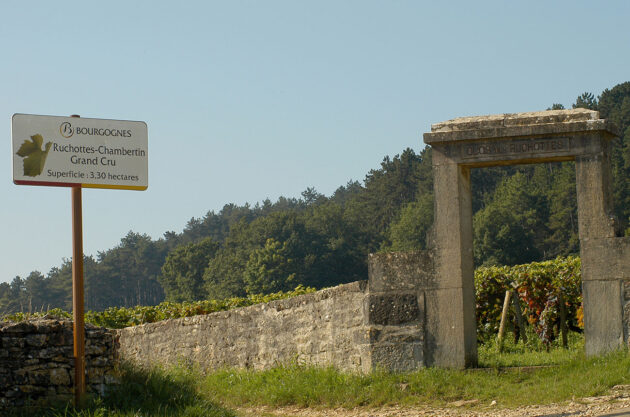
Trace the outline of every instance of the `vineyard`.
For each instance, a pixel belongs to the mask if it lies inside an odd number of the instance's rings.
[[[567,326],[572,330],[579,331],[583,329],[580,257],[567,257],[543,262],[537,262],[515,266],[487,267],[478,268],[475,272],[475,280],[477,327],[479,338],[485,340],[498,332],[504,297],[507,290],[514,291],[523,310],[523,314],[543,343],[548,344],[558,335],[561,309],[563,307],[566,313]]]
[[[85,322],[98,326],[116,329],[164,320],[207,314],[284,299],[315,292],[314,288],[298,286],[294,291],[279,292],[263,295],[251,295],[247,297],[235,297],[222,300],[209,300],[177,303],[165,302],[155,306],[138,306],[129,308],[121,307],[111,307],[99,312],[87,311],[85,315]],[[26,319],[50,315],[65,318],[72,318],[72,313],[59,309],[52,309],[45,312],[27,313],[17,313],[3,316],[2,320],[21,321]]]

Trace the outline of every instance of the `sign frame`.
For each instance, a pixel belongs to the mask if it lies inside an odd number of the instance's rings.
[[[12,116],[12,150],[13,182],[18,185],[52,186],[136,190],[140,191],[148,189],[148,128],[145,122],[137,121],[38,115],[17,113]]]

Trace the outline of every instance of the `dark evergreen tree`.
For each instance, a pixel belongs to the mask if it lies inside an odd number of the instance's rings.
[[[210,260],[214,257],[220,245],[209,237],[198,242],[180,246],[169,253],[161,269],[161,274],[158,279],[164,290],[167,301],[172,301],[176,302],[198,300],[206,299],[208,295],[204,287],[203,274],[208,265]]]

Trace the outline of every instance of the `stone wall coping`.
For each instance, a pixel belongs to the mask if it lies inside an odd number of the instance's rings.
[[[457,118],[438,123],[432,124],[430,133],[424,133],[424,143],[429,144],[443,144],[447,142],[468,141],[517,137],[546,136],[571,133],[602,131],[606,132],[611,136],[619,136],[618,130],[614,124],[605,119],[600,119],[597,111],[578,108],[569,110],[553,110],[534,112],[515,113]]]
[[[367,288],[367,280],[362,280],[340,285],[335,287],[323,289],[313,293],[305,294],[294,297],[263,303],[200,315],[171,319],[167,319],[152,323],[147,323],[123,328],[116,330],[117,334],[128,333],[149,333],[166,325],[194,326],[201,322],[210,321],[216,317],[233,315],[248,314],[253,310],[275,309],[280,311],[294,308],[303,305],[335,297],[344,293],[359,292],[366,292]]]
[[[0,322],[0,333],[29,333],[33,332],[48,333],[54,332],[59,330],[62,328],[72,331],[73,329],[73,322],[71,319],[49,315],[42,316],[22,321],[14,321],[8,320]],[[88,323],[84,325],[86,332],[107,332],[108,329]]]

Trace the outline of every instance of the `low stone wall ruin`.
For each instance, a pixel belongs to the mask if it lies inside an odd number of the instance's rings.
[[[12,407],[55,401],[67,401],[73,399],[74,369],[73,346],[73,326],[71,321],[47,317],[42,319],[20,322],[8,322],[0,323],[0,410]],[[86,383],[88,391],[103,394],[106,384],[114,382],[112,372],[115,365],[116,337],[112,330],[86,325]]]

